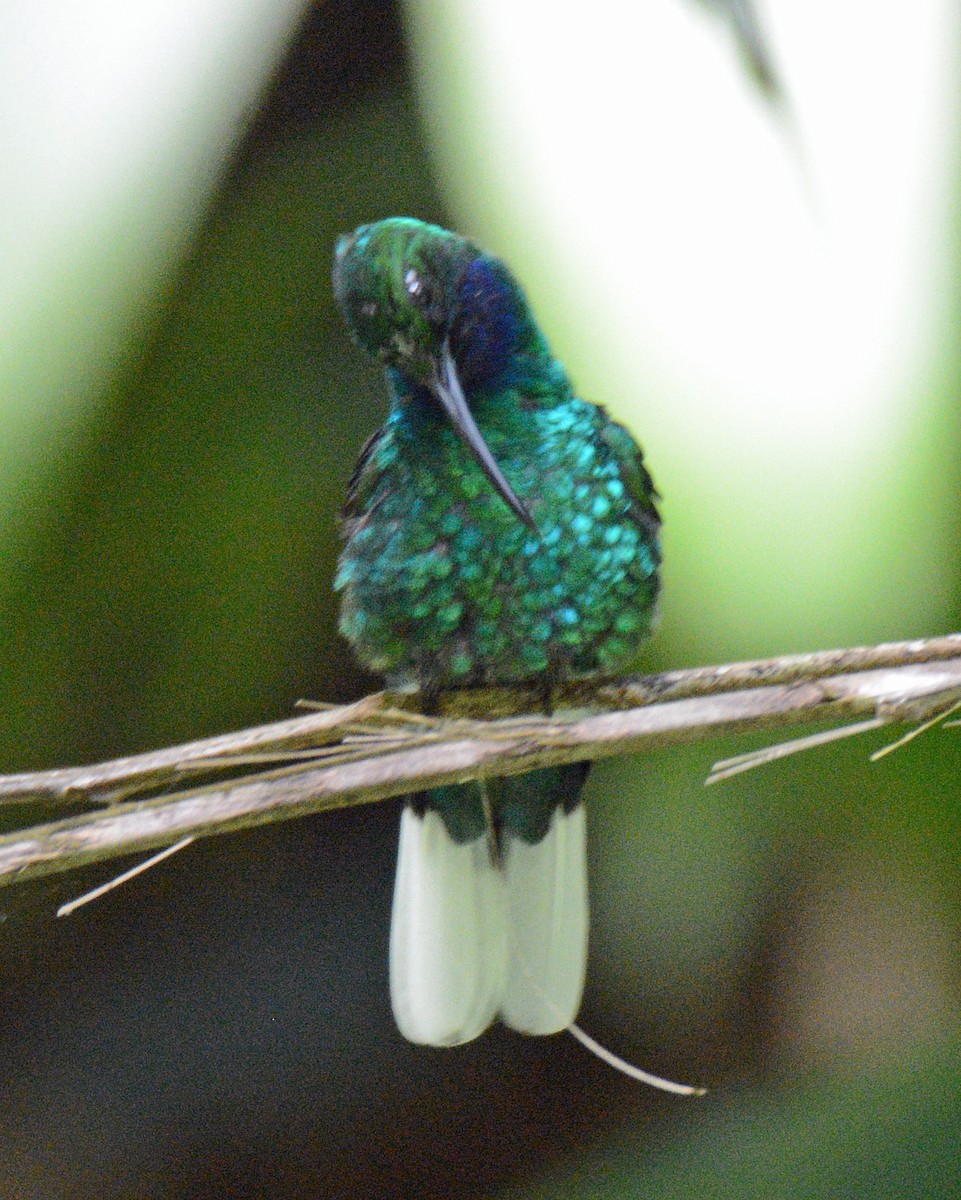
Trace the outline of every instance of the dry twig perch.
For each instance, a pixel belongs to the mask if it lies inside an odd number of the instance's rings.
[[[386,799],[427,787],[485,776],[520,773],[545,765],[602,757],[739,732],[750,732],[816,722],[858,722],[816,740],[893,723],[926,721],[961,702],[961,633],[943,637],[579,684],[557,689],[555,716],[519,715],[533,704],[529,689],[507,688],[452,693],[443,700],[441,716],[428,718],[417,713],[417,697],[379,692],[352,705],[330,707],[285,721],[97,765],[0,777],[0,805],[43,802],[58,807],[96,804],[101,808],[0,836],[0,885],[162,846],[181,840],[225,833],[323,810]],[[220,780],[184,789],[185,784],[213,774]],[[791,749],[815,743],[805,738]],[[240,767],[257,767],[238,776]]]

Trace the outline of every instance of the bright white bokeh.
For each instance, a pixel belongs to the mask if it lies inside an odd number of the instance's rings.
[[[138,322],[193,235],[215,184],[302,10],[302,0],[102,0],[79,4],[61,0],[6,4],[0,14],[0,376],[0,443],[4,451],[0,482],[0,543],[23,507],[21,493],[37,484],[46,466],[57,461],[64,438],[77,436],[91,400],[102,393],[104,377],[145,334]],[[19,513],[7,504],[20,494]]]
[[[603,401],[638,433],[665,497],[669,625],[676,612],[680,639],[717,652],[789,650],[794,644],[927,633],[946,618],[945,565],[955,534],[950,451],[923,458],[942,439],[943,393],[935,378],[951,332],[944,313],[954,302],[951,236],[958,122],[955,102],[959,21],[950,0],[771,0],[758,2],[790,100],[785,111],[769,107],[752,86],[725,26],[694,0],[597,1],[589,6],[545,6],[526,0],[412,0],[409,6],[422,96],[443,185],[462,227],[507,257],[527,284],[546,329],[585,395]]]

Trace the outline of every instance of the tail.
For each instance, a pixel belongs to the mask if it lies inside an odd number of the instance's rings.
[[[403,811],[391,926],[390,973],[392,1007],[400,1032],[411,1042],[442,1046],[459,1044],[477,1037],[499,1015],[511,1027],[528,1034],[550,1034],[566,1028],[577,1015],[585,980],[588,928],[585,815],[579,798],[590,764],[582,763],[489,782],[437,789],[417,797]]]

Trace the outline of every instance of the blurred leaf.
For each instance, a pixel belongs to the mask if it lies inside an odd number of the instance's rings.
[[[770,101],[781,103],[785,99],[782,85],[777,73],[767,39],[761,25],[754,0],[700,0],[707,7],[717,10],[729,23],[743,60],[755,83]]]
[[[0,163],[4,184],[0,199],[0,304],[4,333],[0,349],[0,546],[0,589],[18,558],[18,539],[30,536],[62,456],[77,449],[107,381],[146,335],[156,291],[191,239],[211,191],[236,144],[242,118],[268,80],[304,0],[196,0],[143,0],[134,6],[111,3],[79,7],[39,3],[8,15],[0,48]]]
[[[0,646],[0,742],[7,764],[92,757],[169,742],[283,713],[300,694],[335,696],[347,693],[353,668],[337,632],[332,573],[337,546],[335,523],[353,459],[386,400],[379,372],[366,369],[334,310],[330,286],[331,246],[339,233],[387,210],[431,215],[436,208],[417,168],[420,147],[413,115],[402,98],[389,98],[290,143],[232,188],[209,220],[206,232],[174,287],[148,351],[117,386],[78,455],[63,462],[60,488],[46,495],[48,527],[7,601],[19,617]]]

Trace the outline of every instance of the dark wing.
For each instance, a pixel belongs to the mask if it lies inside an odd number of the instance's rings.
[[[659,497],[650,474],[645,465],[642,451],[626,428],[620,424],[608,418],[603,424],[600,434],[603,441],[611,451],[620,469],[621,477],[630,498],[634,515],[638,523],[653,539],[657,538],[661,520],[656,504]]]
[[[381,428],[374,432],[364,443],[347,485],[345,500],[341,513],[342,520],[349,522],[359,519],[368,511],[373,482],[368,467],[378,445],[385,436],[385,429]]]

